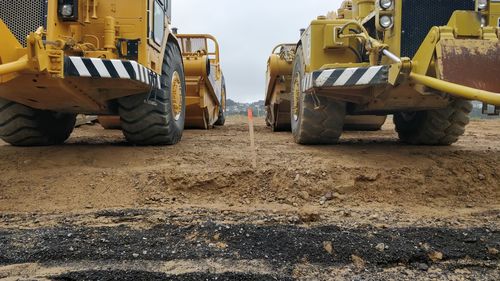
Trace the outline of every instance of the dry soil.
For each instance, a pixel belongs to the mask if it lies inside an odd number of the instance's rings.
[[[272,133],[259,118],[256,123],[257,169],[252,168],[248,128],[245,117],[231,117],[226,126],[207,131],[187,131],[181,144],[169,147],[134,147],[127,144],[119,131],[105,131],[98,125],[79,127],[66,145],[51,147],[19,148],[0,143],[0,280],[389,280],[500,280],[500,120],[473,121],[459,143],[450,147],[409,146],[399,143],[390,121],[380,132],[347,132],[338,146],[299,146],[293,142],[290,133]]]

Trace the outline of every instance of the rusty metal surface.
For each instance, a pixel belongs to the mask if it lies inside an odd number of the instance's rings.
[[[500,93],[500,43],[486,40],[463,40],[442,40],[437,49],[438,60],[437,63],[438,72],[441,78],[446,81],[483,90]]]

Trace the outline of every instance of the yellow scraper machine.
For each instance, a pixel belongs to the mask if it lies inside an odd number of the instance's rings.
[[[63,143],[73,131],[76,113],[120,117],[120,126],[129,143],[140,145],[168,145],[177,143],[181,140],[186,120],[186,82],[182,51],[177,37],[170,30],[171,0],[18,0],[14,1],[0,0],[0,137],[8,143],[19,146],[50,145]],[[221,102],[212,100],[219,111]]]
[[[350,127],[356,129],[376,129],[388,114],[393,114],[397,132],[402,141],[411,144],[434,145],[449,145],[454,143],[464,134],[473,100],[483,102],[483,114],[500,115],[500,45],[499,41],[500,9],[500,0],[348,0],[343,2],[339,10],[317,18],[301,34],[299,44],[287,44],[278,46],[269,59],[266,104],[268,108],[268,124],[277,130],[291,129],[296,142],[302,144],[333,144],[338,142],[343,130]]]
[[[173,29],[178,40],[182,54],[185,74],[186,88],[186,106],[185,129],[202,129],[206,130],[216,126],[223,126],[225,123],[225,113],[226,91],[225,81],[220,64],[220,54],[219,45],[216,39],[212,35],[204,34],[177,34],[177,29]],[[99,116],[99,122],[105,129],[121,129],[120,116]]]
[[[219,45],[215,37],[205,34],[178,34],[177,36],[180,42],[185,70],[187,95],[186,98],[187,114],[186,119],[186,128],[195,129],[208,129],[213,126],[222,126],[225,122],[225,113],[226,91],[225,80],[220,65],[220,54]]]

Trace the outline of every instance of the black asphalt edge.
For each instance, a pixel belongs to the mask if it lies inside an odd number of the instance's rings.
[[[486,261],[500,259],[487,251],[492,248],[500,249],[500,231],[481,228],[463,229],[437,228],[403,228],[375,229],[367,228],[347,229],[334,226],[307,228],[291,225],[256,226],[252,225],[228,225],[209,222],[201,224],[182,226],[168,224],[156,226],[150,229],[133,229],[126,226],[110,227],[64,227],[23,230],[0,230],[0,265],[36,262],[59,262],[90,260],[132,260],[139,252],[141,260],[160,261],[184,259],[192,260],[214,258],[242,260],[262,259],[275,266],[291,265],[304,261],[321,265],[344,265],[351,264],[353,255],[362,258],[368,266],[388,266],[401,263],[431,263],[429,252],[437,251],[443,254],[443,260],[458,260],[466,258]],[[324,247],[324,243],[331,243],[332,254],[328,253]],[[382,243],[386,249],[381,252],[375,248]],[[215,247],[215,243],[223,243],[224,247]],[[194,235],[194,239],[185,238]]]

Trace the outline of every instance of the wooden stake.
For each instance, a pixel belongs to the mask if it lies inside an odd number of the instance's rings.
[[[250,136],[250,142],[252,153],[252,166],[254,170],[257,169],[257,155],[255,143],[254,123],[253,118],[253,113],[252,108],[248,108],[248,117]]]

